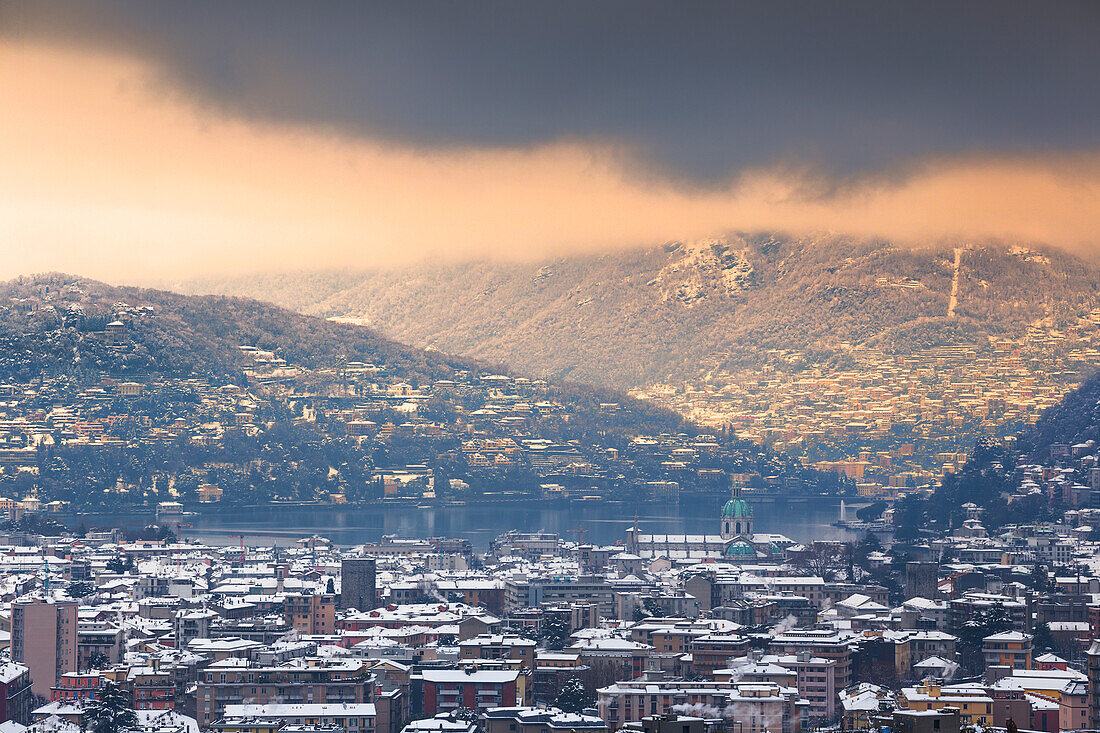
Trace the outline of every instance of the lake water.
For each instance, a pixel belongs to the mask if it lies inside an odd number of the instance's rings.
[[[718,513],[727,496],[697,497],[678,503],[636,503],[588,502],[564,504],[474,504],[423,508],[406,505],[378,505],[342,508],[322,507],[262,507],[189,517],[195,526],[182,529],[184,536],[215,544],[235,544],[243,534],[247,545],[284,545],[317,533],[342,546],[379,541],[383,535],[396,535],[403,538],[452,537],[469,539],[476,549],[485,550],[493,538],[509,529],[555,532],[567,539],[578,539],[578,533],[569,530],[585,530],[584,541],[599,544],[612,544],[625,538],[625,530],[632,525],[637,514],[639,527],[646,533],[718,533]],[[840,505],[836,499],[814,497],[806,499],[754,502],[755,529],[759,532],[783,534],[800,543],[820,539],[855,539],[858,535],[832,525],[840,516]],[[850,519],[856,505],[849,504],[847,510]]]

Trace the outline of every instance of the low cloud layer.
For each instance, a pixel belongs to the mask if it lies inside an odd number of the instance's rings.
[[[942,238],[999,238],[1049,242],[1091,256],[1100,244],[1100,151],[1087,145],[1073,150],[912,155],[892,165],[906,175],[862,175],[839,186],[815,168],[763,163],[742,167],[728,184],[700,186],[661,176],[637,176],[639,161],[631,145],[586,137],[557,137],[547,142],[436,147],[212,106],[185,84],[169,85],[159,64],[143,56],[34,40],[5,40],[0,49],[0,193],[0,276],[59,269],[114,280],[162,279],[203,273],[396,264],[427,258],[538,258],[696,237],[730,229],[841,232],[919,242]]]
[[[392,2],[306,2],[282,0],[6,0],[0,7],[0,37],[129,55],[147,61],[153,82],[209,110],[249,120],[335,131],[342,135],[423,150],[532,148],[573,140],[628,149],[633,173],[721,189],[747,170],[787,163],[846,178],[890,171],[914,158],[1067,152],[1100,147],[1100,90],[1094,78],[1100,63],[1100,5],[1094,2],[1037,3],[1032,0],[933,0],[886,2],[875,0],[738,2],[631,0],[562,0],[546,3],[507,0]]]

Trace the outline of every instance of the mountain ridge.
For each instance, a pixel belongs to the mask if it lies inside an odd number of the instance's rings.
[[[179,496],[183,502],[224,501],[236,505],[268,501],[374,501],[392,497],[415,502],[509,494],[534,499],[597,493],[635,500],[664,492],[724,492],[735,478],[778,490],[846,490],[837,477],[814,472],[793,458],[718,430],[707,434],[676,411],[605,388],[530,379],[485,363],[407,347],[362,327],[307,316],[263,302],[224,296],[189,296],[166,291],[120,286],[57,273],[0,283],[0,417],[0,492],[83,508],[153,505]]]
[[[913,248],[886,242],[830,236],[795,238],[766,234],[721,236],[697,242],[524,264],[479,262],[449,265],[423,265],[359,272],[317,272],[183,282],[184,292],[219,292],[263,296],[309,314],[369,324],[404,342],[481,359],[504,361],[527,373],[631,389],[658,383],[698,379],[709,371],[757,363],[761,352],[772,350],[802,351],[811,363],[842,361],[848,346],[870,346],[892,354],[965,342],[983,350],[991,336],[1018,335],[1037,322],[1050,322],[1100,306],[1100,268],[1055,248],[994,243]],[[955,249],[962,266],[955,272]]]
[[[309,316],[260,300],[238,296],[181,294],[166,290],[114,285],[63,273],[49,273],[0,282],[0,379],[25,380],[42,376],[103,371],[124,378],[141,373],[153,373],[168,377],[203,377],[226,382],[243,380],[240,345],[273,351],[291,363],[311,370],[330,369],[349,360],[367,360],[401,373],[410,381],[448,379],[461,369],[477,373],[519,375],[511,366],[410,347],[364,326]],[[555,385],[596,405],[601,401],[621,403],[672,430],[693,429],[675,412],[609,389],[561,380]],[[125,313],[127,338],[114,345],[105,342],[105,328],[119,313]]]

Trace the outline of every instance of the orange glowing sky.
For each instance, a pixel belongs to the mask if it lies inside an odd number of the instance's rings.
[[[5,40],[0,53],[0,278],[54,269],[113,281],[158,280],[204,274],[302,268],[388,265],[430,258],[539,258],[700,237],[727,230],[831,231],[912,241],[997,237],[1051,243],[1092,257],[1100,244],[1100,151],[1052,155],[943,157],[910,163],[904,176],[870,178],[827,194],[782,169],[749,169],[733,184],[719,188],[681,187],[657,177],[637,177],[630,151],[579,140],[520,147],[430,149],[242,117],[197,103],[184,89],[168,86],[147,61],[120,54],[29,40]]]

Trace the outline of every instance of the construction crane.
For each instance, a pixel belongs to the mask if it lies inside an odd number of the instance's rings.
[[[945,584],[949,584],[950,592],[950,598],[956,598],[957,594],[955,586],[955,582],[957,579],[970,573],[970,570],[966,570],[954,573],[949,575],[942,580],[938,581],[937,586],[938,587]]]
[[[324,371],[331,370],[340,381],[340,394],[341,398],[346,398],[348,391],[348,380],[347,376],[348,362],[348,357],[346,353],[336,357],[336,361],[328,365],[322,365],[319,370]]]
[[[182,544],[182,527],[193,527],[193,522],[187,522],[177,521],[176,524],[177,529],[176,540],[177,545]],[[183,563],[182,553],[178,553],[177,556],[178,557],[177,562],[181,567]]]
[[[581,527],[573,530],[565,530],[568,533],[577,535],[577,557],[578,567],[582,566],[581,552],[581,548],[584,544],[584,539],[589,530],[585,528]]]
[[[178,521],[174,524],[176,524],[177,531],[176,535],[177,539],[177,543],[182,543],[182,536],[181,529],[185,527],[189,528],[193,527],[193,522],[184,522]]]
[[[244,534],[233,534],[227,536],[230,538],[238,538],[240,543],[240,562],[242,565],[245,563],[245,559]]]

